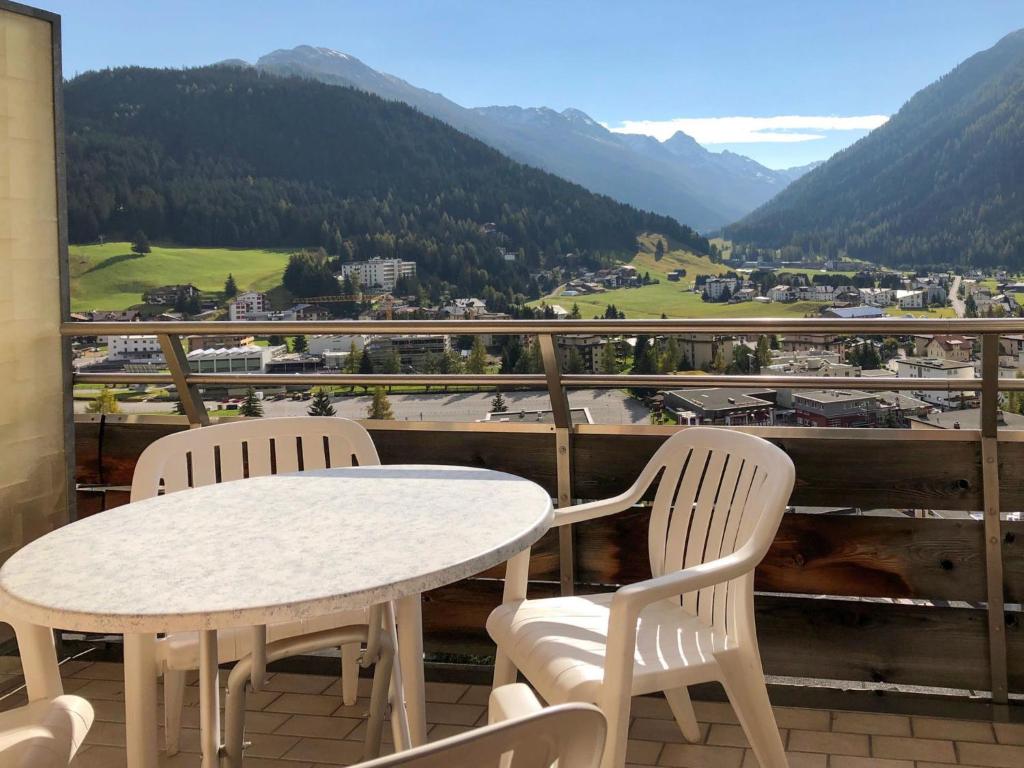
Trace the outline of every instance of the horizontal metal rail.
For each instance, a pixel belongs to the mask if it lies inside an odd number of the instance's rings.
[[[746,335],[793,333],[829,334],[838,336],[867,335],[964,334],[968,335],[1024,333],[1024,318],[850,319],[789,318],[750,318],[743,319],[561,320],[484,320],[300,321],[216,321],[66,322],[61,325],[61,333],[66,336],[97,336],[131,334],[232,335],[272,334],[279,335],[332,334],[364,334],[387,335],[413,334],[440,335],[514,334],[519,335],[551,334],[555,335],[578,334],[618,336],[626,333],[656,335],[691,333]]]
[[[742,375],[626,375],[562,374],[561,385],[568,388],[613,389],[625,388],[696,389],[719,387],[751,389],[763,388],[810,389],[849,389],[871,391],[962,391],[981,390],[984,380],[980,378],[956,379],[879,377],[778,376]],[[297,373],[293,374],[221,373],[187,373],[185,379],[189,384],[199,386],[296,386],[300,385],[321,386],[466,386],[546,389],[545,375],[500,374],[496,375],[366,374]],[[76,373],[74,383],[117,384],[170,384],[174,381],[170,373],[141,374],[114,372]],[[1000,378],[998,388],[1004,391],[1024,391],[1024,379]]]

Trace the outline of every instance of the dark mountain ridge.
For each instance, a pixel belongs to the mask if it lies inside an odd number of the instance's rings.
[[[131,237],[140,228],[152,239],[195,245],[283,247],[319,244],[339,260],[393,255],[417,261],[423,282],[432,282],[435,293],[448,284],[462,293],[482,293],[486,287],[512,296],[537,294],[528,274],[539,267],[559,263],[569,251],[593,260],[632,253],[638,232],[657,231],[698,252],[708,253],[708,241],[677,221],[627,206],[544,172],[514,162],[489,147],[412,108],[359,91],[230,65],[184,70],[129,68],[87,73],[70,81],[65,89],[70,233],[74,242]],[[498,246],[520,254],[513,262],[504,260]],[[493,235],[483,224],[495,223]]]
[[[761,208],[726,229],[727,236],[739,242],[768,247],[794,246],[807,252],[849,255],[892,265],[948,263],[1024,267],[1024,29],[1005,36],[992,48],[975,55],[911,98],[890,121],[797,181]]]

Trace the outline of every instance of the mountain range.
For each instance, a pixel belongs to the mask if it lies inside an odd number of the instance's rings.
[[[517,162],[477,140],[406,105],[357,90],[245,68],[212,66],[183,70],[130,67],[86,73],[68,81],[64,93],[67,145],[69,231],[72,242],[133,238],[141,230],[152,240],[184,244],[256,247],[322,246],[335,262],[376,257],[398,257],[418,263],[418,287],[439,298],[444,293],[479,296],[497,308],[539,296],[532,272],[569,261],[597,266],[634,253],[638,233],[655,232],[692,251],[708,254],[709,241],[670,217],[642,211],[535,168]]]
[[[994,47],[974,55],[914,96],[886,123],[787,188],[761,208],[726,229],[727,236],[740,243],[772,248],[793,247],[809,253],[843,254],[891,265],[962,264],[1024,268],[1024,29],[1005,36]]]
[[[261,57],[254,65],[235,59],[220,62],[222,66],[255,66],[257,70],[318,80],[328,84],[350,86],[390,100],[403,102],[480,140],[516,160],[550,172],[597,192],[640,208],[667,215],[705,232],[736,220],[761,205],[816,164],[784,170],[772,170],[746,157],[731,152],[711,153],[682,131],[662,143],[648,136],[613,133],[580,110],[566,109],[561,112],[544,107],[494,106],[468,109],[441,95],[376,70],[350,55],[331,49],[304,45],[288,50],[278,50]]]

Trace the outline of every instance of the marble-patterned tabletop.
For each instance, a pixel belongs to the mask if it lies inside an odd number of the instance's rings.
[[[503,562],[534,543],[551,526],[553,511],[549,494],[535,483],[509,474],[480,469],[445,466],[388,465],[323,470],[234,481],[165,495],[112,509],[56,530],[22,548],[0,568],[0,613],[39,625],[94,632],[170,632],[275,623],[367,606],[452,583]]]

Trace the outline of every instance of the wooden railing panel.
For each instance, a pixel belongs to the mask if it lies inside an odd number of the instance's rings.
[[[803,598],[757,595],[755,611],[760,649],[766,675],[857,681],[987,691],[989,684],[986,615],[984,610],[895,604],[884,602]],[[495,649],[484,628],[488,614],[500,603],[502,586],[500,581],[472,580],[436,590],[425,596],[424,613],[425,644],[433,652],[493,655]],[[1011,663],[1010,690],[1024,690],[1024,630],[1013,620],[1007,624]],[[531,584],[530,597],[553,596],[558,588],[554,583]]]

